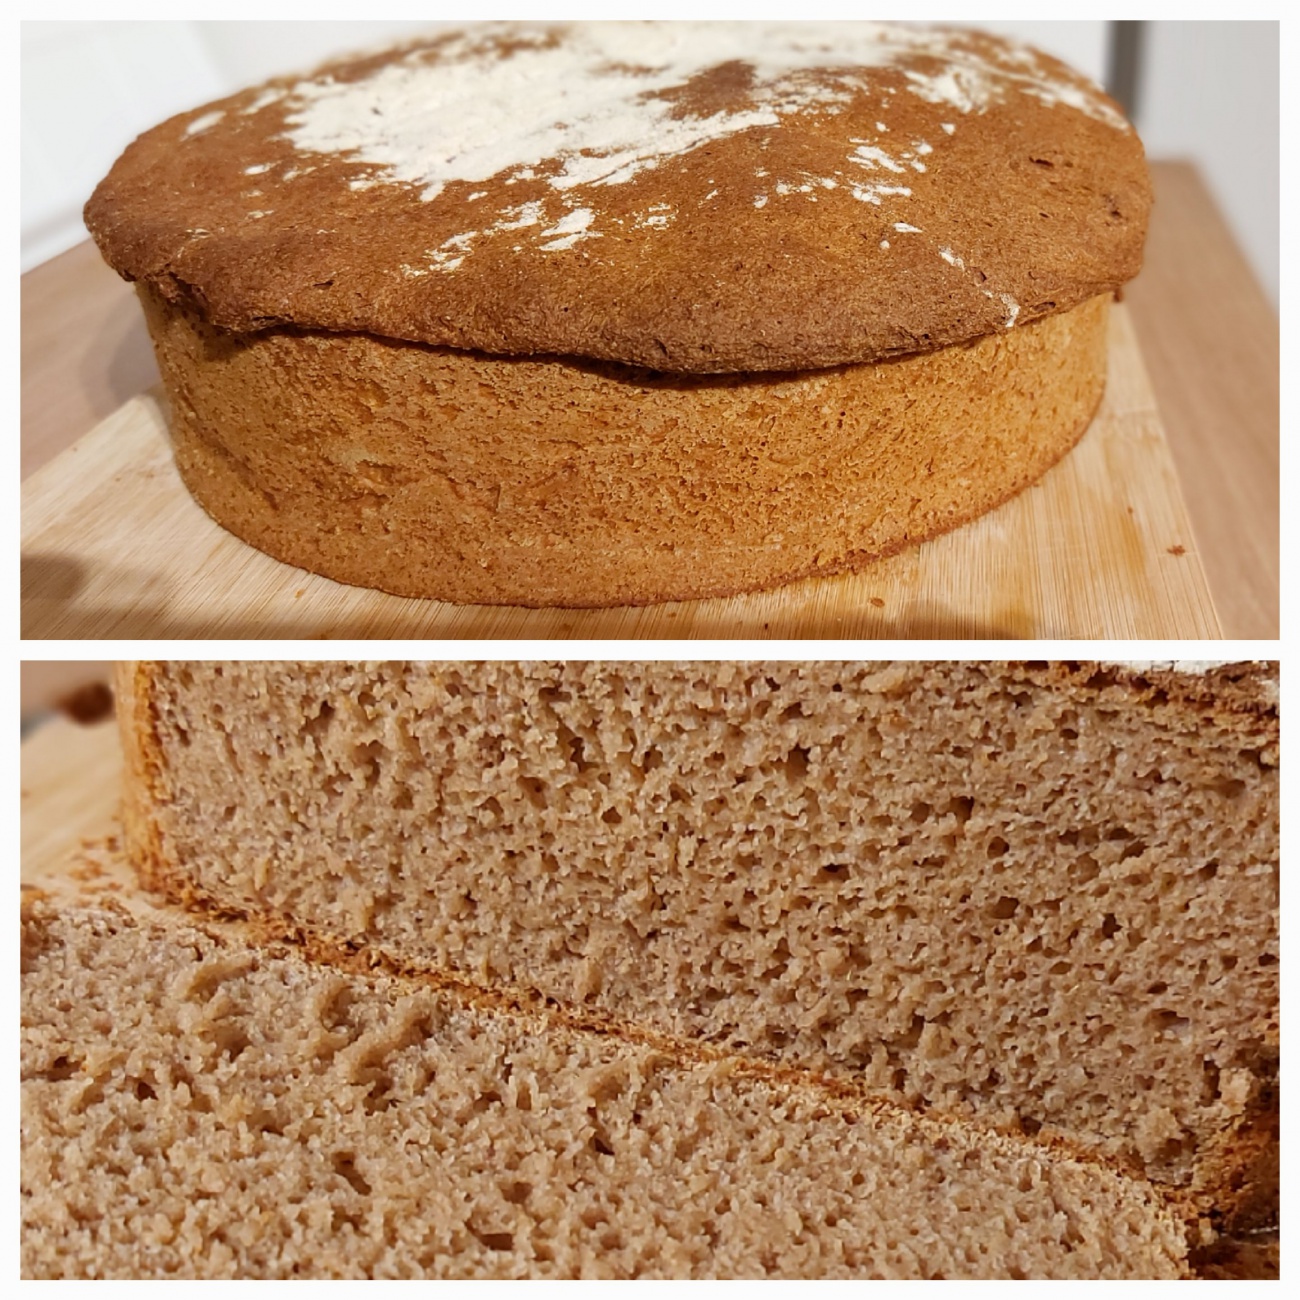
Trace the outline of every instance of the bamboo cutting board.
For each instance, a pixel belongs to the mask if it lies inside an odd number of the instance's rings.
[[[44,884],[49,877],[64,874],[82,843],[101,841],[116,834],[122,764],[117,725],[111,720],[83,726],[61,716],[42,723],[21,745],[21,879],[24,884]]]
[[[1112,311],[1109,385],[1099,415],[1077,448],[1027,492],[968,526],[851,575],[814,579],[750,596],[634,608],[573,611],[461,606],[402,598],[345,586],[270,559],[220,529],[190,498],[173,468],[160,399],[153,391],[132,400],[25,482],[23,496],[22,635],[27,638],[1077,638],[1152,639],[1213,638],[1221,635],[1160,421],[1126,310]]]

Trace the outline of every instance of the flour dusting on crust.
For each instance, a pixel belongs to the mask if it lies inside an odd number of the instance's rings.
[[[509,207],[427,252],[428,268],[407,268],[407,274],[457,270],[480,237],[528,224],[538,226],[536,247],[559,252],[602,235],[589,204],[572,193],[579,188],[620,185],[663,162],[754,127],[773,127],[790,114],[836,115],[851,97],[871,90],[876,69],[903,68],[906,92],[969,116],[1013,95],[1026,94],[1048,106],[1065,104],[1123,131],[1128,128],[1113,108],[1081,79],[1065,80],[1029,48],[977,41],[967,32],[875,24],[595,23],[569,29],[479,29],[410,51],[354,80],[322,74],[284,89],[288,137],[299,151],[339,155],[375,167],[375,179],[418,186],[425,202],[435,200],[451,184],[543,179],[554,193],[555,211],[523,220]],[[920,139],[903,149],[856,136],[844,140],[844,169],[833,176],[789,176],[755,194],[754,207],[764,207],[772,194],[816,203],[818,190],[845,184],[857,200],[873,205],[911,197],[905,175],[925,172],[936,144]],[[702,79],[726,72],[732,89],[725,106],[691,101]],[[637,225],[664,229],[664,214],[647,211]],[[886,97],[877,129],[881,138],[889,133]],[[957,129],[945,122],[945,138]]]

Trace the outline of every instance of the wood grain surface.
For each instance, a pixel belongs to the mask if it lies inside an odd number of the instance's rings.
[[[135,398],[25,482],[23,495],[23,635],[32,638],[649,638],[934,638],[1204,638],[1220,634],[1128,315],[1122,307],[1113,313],[1110,378],[1102,408],[1079,446],[1030,490],[972,524],[850,576],[810,580],[744,597],[624,609],[569,611],[460,606],[394,597],[333,582],[268,558],[219,528],[189,497],[173,468],[161,400],[155,393]]]
[[[58,717],[37,728],[21,747],[21,881],[28,884],[42,884],[50,874],[65,874],[82,841],[102,839],[115,833],[120,794],[121,753],[116,723],[109,721],[86,726]]]
[[[1151,166],[1157,196],[1144,272],[1126,291],[1126,300],[1146,361],[1223,633],[1234,638],[1272,638],[1278,636],[1278,322],[1191,164],[1159,161]],[[33,473],[158,378],[135,296],[102,262],[88,242],[35,269],[22,278],[22,451],[24,476]],[[761,627],[754,635],[776,635]]]
[[[1191,164],[1166,163],[1154,165],[1157,199],[1143,272],[1125,293],[1155,390],[1212,593],[1227,637],[1264,639],[1279,637],[1280,511],[1279,440],[1279,320]]]

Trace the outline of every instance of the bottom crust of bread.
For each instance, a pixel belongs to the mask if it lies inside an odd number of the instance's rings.
[[[967,344],[882,363],[789,374],[686,376],[566,358],[505,358],[362,335],[335,335],[282,328],[236,336],[210,326],[198,311],[139,290],[167,391],[177,466],[190,491],[218,524],[278,559],[349,584],[462,603],[579,607],[641,604],[733,594],[855,568],[968,522],[1025,489],[1072,448],[1089,424],[1104,391],[1109,297]]]

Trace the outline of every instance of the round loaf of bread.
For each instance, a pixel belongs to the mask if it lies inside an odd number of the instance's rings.
[[[858,565],[976,517],[1032,482],[1081,436],[1104,387],[1106,302],[1139,267],[1150,195],[1140,143],[1112,102],[1050,57],[979,34],[854,24],[597,24],[565,28],[487,28],[452,34],[247,91],[165,123],[134,142],[90,199],[86,220],[109,263],[140,286],[169,394],[179,470],[218,522],[279,558],[348,582],[457,601],[553,605],[636,603],[736,592]]]

